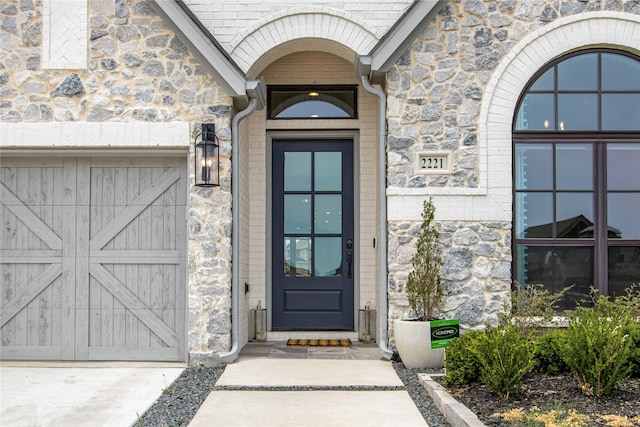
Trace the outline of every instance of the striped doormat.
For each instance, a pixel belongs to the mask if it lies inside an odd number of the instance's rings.
[[[348,347],[352,346],[351,339],[289,339],[287,342],[287,346],[313,346],[336,347]]]

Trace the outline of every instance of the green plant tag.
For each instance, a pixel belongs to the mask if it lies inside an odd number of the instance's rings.
[[[431,334],[431,349],[446,348],[453,339],[459,337],[459,319],[445,319],[447,320],[432,321],[430,322]]]

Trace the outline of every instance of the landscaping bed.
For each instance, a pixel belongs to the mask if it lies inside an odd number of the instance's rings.
[[[518,424],[493,415],[497,413],[505,413],[511,410],[520,408],[526,413],[530,412],[531,408],[535,407],[544,412],[561,409],[565,411],[574,410],[580,414],[589,416],[588,425],[599,426],[640,427],[640,378],[632,378],[622,384],[610,394],[600,397],[588,396],[582,392],[577,380],[570,374],[545,375],[533,372],[524,377],[522,392],[512,395],[507,399],[503,399],[483,385],[477,383],[464,387],[448,387],[447,391],[457,400],[475,413],[482,422],[489,426],[500,427],[537,424]],[[617,421],[612,417],[602,418],[611,415],[621,417]],[[626,423],[621,419],[627,419]]]

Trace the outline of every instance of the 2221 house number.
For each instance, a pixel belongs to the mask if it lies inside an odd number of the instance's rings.
[[[428,154],[423,154],[419,156],[419,170],[424,173],[430,173],[434,172],[441,173],[449,173],[449,156],[446,154],[434,154],[430,153]]]
[[[445,169],[444,166],[444,158],[421,158],[421,168],[424,169]]]

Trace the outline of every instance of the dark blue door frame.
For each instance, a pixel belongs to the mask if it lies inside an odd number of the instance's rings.
[[[354,330],[354,280],[355,274],[353,152],[353,140],[349,139],[273,140],[272,155],[272,330]]]

